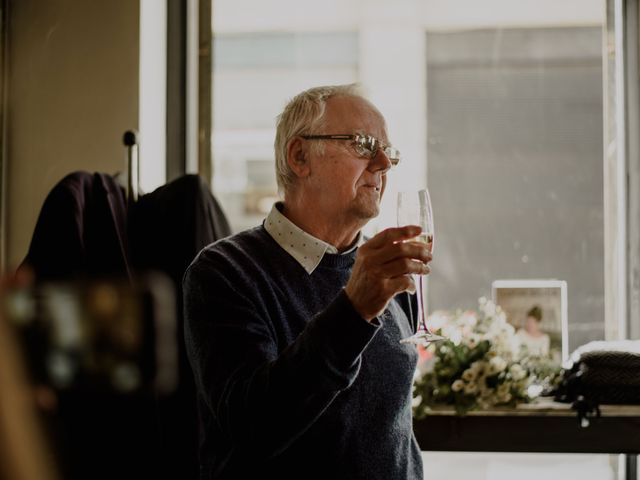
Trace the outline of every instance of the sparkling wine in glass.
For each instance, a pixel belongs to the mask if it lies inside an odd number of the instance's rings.
[[[398,193],[397,214],[397,220],[398,226],[417,225],[422,228],[422,234],[408,241],[425,243],[428,247],[430,252],[433,253],[434,241],[434,228],[432,208],[428,189],[418,191],[402,192]],[[444,340],[445,338],[430,331],[427,325],[427,311],[423,286],[423,275],[417,275],[416,281],[418,301],[418,331],[413,335],[401,340],[402,343],[412,343],[420,345],[425,345],[431,342]]]

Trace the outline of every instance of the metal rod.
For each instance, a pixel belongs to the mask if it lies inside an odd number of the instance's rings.
[[[131,203],[138,200],[139,184],[139,160],[138,155],[137,132],[131,130],[124,133],[123,143],[127,148],[127,189],[126,193],[127,203]]]

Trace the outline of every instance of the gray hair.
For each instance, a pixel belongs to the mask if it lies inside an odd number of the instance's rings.
[[[356,84],[349,84],[345,85],[323,86],[312,88],[300,93],[290,100],[277,120],[277,130],[274,145],[276,174],[279,191],[286,192],[293,182],[295,177],[287,162],[287,149],[290,141],[298,135],[311,134],[318,134],[323,126],[326,103],[329,98],[336,96],[346,96],[364,98]],[[316,147],[321,154],[324,146],[318,141]]]

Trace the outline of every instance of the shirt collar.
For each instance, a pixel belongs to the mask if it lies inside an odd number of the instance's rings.
[[[306,232],[297,226],[281,213],[282,202],[276,202],[264,222],[264,226],[267,231],[278,244],[288,253],[310,274],[317,268],[326,253],[333,254],[339,253],[336,247],[317,238]],[[362,243],[362,234],[359,232],[356,241],[350,249],[341,253],[345,254],[353,252]]]

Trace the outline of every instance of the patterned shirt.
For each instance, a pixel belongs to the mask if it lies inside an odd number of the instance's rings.
[[[283,206],[282,202],[277,202],[273,206],[264,223],[264,227],[274,240],[305,269],[307,273],[312,274],[326,253],[333,254],[339,253],[336,247],[317,238],[306,232],[297,226],[280,212]],[[352,247],[341,254],[349,254],[359,247],[362,242],[362,234],[358,232],[358,236]]]

